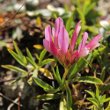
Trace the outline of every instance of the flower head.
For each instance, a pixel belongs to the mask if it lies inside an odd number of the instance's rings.
[[[72,36],[72,39],[69,39],[69,36],[67,30],[66,30],[62,19],[60,17],[56,19],[55,23],[55,27],[51,28],[50,25],[45,28],[45,39],[43,40],[43,44],[47,51],[48,51],[56,57],[60,62],[66,66],[73,64],[73,63],[81,57],[85,57],[86,56],[93,50],[97,47],[99,46],[99,40],[101,39],[101,35],[98,35],[93,38],[89,43],[87,43],[88,33],[86,32],[84,32],[82,40],[78,47],[78,49],[75,48],[76,46],[77,39],[81,28],[80,23],[80,22],[77,23],[75,29],[75,30]]]

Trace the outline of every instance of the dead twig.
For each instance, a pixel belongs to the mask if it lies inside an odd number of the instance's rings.
[[[8,107],[12,106],[13,103],[13,105],[15,104],[21,106],[20,107],[24,106],[21,104],[19,105],[18,103],[18,99],[20,98],[16,98],[13,102],[13,100],[6,96],[1,93],[0,92],[0,96],[6,99],[7,101],[8,99],[11,103],[12,101],[12,104],[9,105],[11,106]],[[7,110],[9,110],[8,108]]]

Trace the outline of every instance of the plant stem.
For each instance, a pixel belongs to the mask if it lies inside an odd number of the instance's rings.
[[[67,73],[68,75],[68,70],[70,69],[66,68],[65,67],[65,71],[63,75],[63,79],[66,79]]]

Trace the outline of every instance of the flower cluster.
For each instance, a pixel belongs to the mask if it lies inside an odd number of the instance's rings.
[[[80,23],[80,22],[77,23],[73,34],[71,39],[69,39],[69,36],[67,30],[66,30],[62,19],[60,17],[56,19],[55,23],[55,27],[51,28],[49,24],[45,29],[45,39],[43,40],[43,44],[47,51],[48,51],[56,57],[63,65],[67,66],[72,64],[80,58],[83,57],[87,56],[89,53],[97,47],[99,46],[99,40],[101,39],[101,35],[98,35],[93,38],[88,44],[87,42],[88,34],[89,33],[85,32],[83,34],[82,40],[78,47],[78,49],[76,49],[76,44],[79,33],[81,28]]]

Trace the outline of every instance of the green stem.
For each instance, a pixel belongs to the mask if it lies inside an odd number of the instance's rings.
[[[65,67],[65,71],[63,75],[63,79],[66,79],[67,73],[68,75],[68,70],[70,69],[66,68]]]

